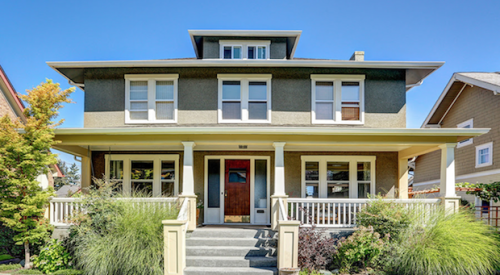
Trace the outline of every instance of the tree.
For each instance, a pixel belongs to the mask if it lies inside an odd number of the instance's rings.
[[[58,165],[64,177],[56,177],[54,180],[54,188],[57,190],[61,188],[62,186],[67,185],[78,185],[80,182],[80,177],[79,170],[78,166],[74,163],[70,166],[65,162],[61,160],[58,160]]]
[[[486,183],[475,183],[475,184],[464,182],[466,183],[457,183],[456,186],[458,187],[462,187],[469,188],[469,190],[465,193],[476,196],[480,198],[484,201],[489,201],[493,200],[496,203],[500,201],[500,182],[495,182],[484,184]]]
[[[51,146],[57,143],[54,139],[54,128],[64,121],[55,122],[51,121],[58,116],[58,110],[62,107],[62,103],[70,103],[69,95],[73,92],[74,88],[62,91],[57,83],[47,80],[35,88],[27,91],[27,95],[22,95],[21,99],[28,103],[29,107],[23,111],[27,121],[23,124],[18,120],[12,120],[7,116],[0,118],[0,221],[18,233],[13,237],[17,244],[24,244],[25,258],[25,268],[31,268],[30,257],[30,244],[38,243],[49,235],[48,230],[50,226],[44,218],[45,208],[48,202],[48,198],[53,195],[53,189],[43,190],[36,179],[38,175],[47,173],[49,165],[57,163],[57,155],[49,153]]]

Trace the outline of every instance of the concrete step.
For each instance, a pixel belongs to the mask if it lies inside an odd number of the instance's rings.
[[[186,265],[190,267],[277,267],[277,258],[275,257],[256,256],[250,257],[233,257],[223,256],[219,257],[209,256],[186,256]]]
[[[187,246],[186,249],[186,256],[208,256],[206,255],[215,256],[234,256],[238,257],[253,256],[276,256],[278,251],[274,248],[266,247],[250,247],[242,246],[238,247],[234,246]]]
[[[201,228],[196,230],[191,234],[190,238],[273,238],[275,234],[271,229],[240,229],[242,228],[234,229],[228,229],[224,228],[224,229],[211,228],[209,229]]]
[[[216,267],[189,267],[184,270],[184,274],[187,275],[233,275],[237,274],[250,275],[278,275],[278,269],[274,267],[253,268],[231,267],[222,268]]]
[[[270,246],[275,247],[277,242],[276,238],[210,238],[204,237],[206,238],[196,237],[191,237],[186,239],[186,243],[187,247],[194,246],[234,246],[257,247],[268,247]]]

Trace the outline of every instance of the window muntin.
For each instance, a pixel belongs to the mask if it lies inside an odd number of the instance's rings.
[[[220,59],[234,59],[257,60],[262,60],[270,58],[269,51],[270,45],[270,41],[219,41],[220,45]]]
[[[457,128],[473,128],[473,119],[470,119],[457,125]],[[463,147],[468,145],[473,144],[473,138],[469,138],[469,139],[461,141],[457,143],[457,148]]]
[[[494,143],[490,142],[488,143],[476,146],[476,168],[478,168],[492,165],[493,157],[493,144]]]
[[[125,75],[126,83],[126,94],[125,123],[177,123],[177,83],[178,75]]]
[[[364,75],[311,75],[312,83],[312,124],[364,124]]]
[[[308,197],[331,198],[365,198],[370,194],[374,194],[375,190],[375,177],[374,170],[376,157],[372,156],[302,156],[302,197]]]
[[[271,89],[270,85],[271,79],[271,75],[218,75],[219,81],[219,123],[270,123],[271,103],[270,97]]]
[[[106,179],[115,180],[121,183],[118,190],[123,190],[124,194],[130,194],[136,192],[140,192],[150,196],[174,196],[178,194],[178,178],[176,174],[179,168],[179,155],[132,155],[110,154],[105,156],[106,164]]]

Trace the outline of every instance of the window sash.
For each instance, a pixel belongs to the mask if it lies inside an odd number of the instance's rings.
[[[489,166],[493,164],[493,142],[488,143],[476,146],[476,168],[484,167]]]
[[[473,128],[473,119],[470,119],[457,125],[457,128]],[[469,138],[469,139],[464,140],[457,143],[457,148],[460,148],[468,145],[473,144],[473,138]]]
[[[240,41],[222,40],[219,41],[220,51],[219,58],[222,59],[229,60],[233,59],[238,60],[261,60],[270,58],[270,41]],[[240,54],[240,58],[235,58],[234,51],[234,47],[241,47]],[[231,52],[229,59],[225,52],[229,47]]]

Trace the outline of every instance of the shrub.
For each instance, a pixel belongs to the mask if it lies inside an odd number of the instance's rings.
[[[365,227],[373,227],[373,230],[384,236],[388,236],[391,238],[397,238],[398,236],[411,222],[412,215],[403,204],[392,201],[383,200],[380,196],[377,199],[369,202],[357,215],[357,225]]]
[[[15,258],[11,256],[6,254],[2,254],[4,255],[0,255],[0,261],[9,260]]]
[[[24,257],[24,249],[23,245],[18,245],[14,244],[16,243],[13,239],[13,238],[16,233],[16,232],[0,223],[0,254],[8,254],[15,257],[20,257],[18,258]]]
[[[372,227],[368,227],[368,228],[360,226],[352,235],[347,238],[342,238],[337,245],[337,252],[334,256],[334,263],[339,267],[342,272],[349,272],[354,266],[359,267],[378,267],[379,265],[378,260],[384,250],[384,246],[388,244],[388,236],[381,238],[380,234],[374,231]]]
[[[299,273],[299,275],[320,275],[322,274],[317,271],[315,270],[310,271],[306,269],[302,270]]]
[[[20,269],[21,267],[21,265],[19,264],[3,264],[5,265],[0,265],[0,272],[2,271],[6,271]]]
[[[33,257],[34,266],[45,273],[51,273],[59,270],[66,269],[71,265],[71,257],[68,251],[63,247],[61,242],[52,238],[47,244],[44,248],[42,248],[38,256]]]
[[[413,223],[402,236],[399,243],[395,244],[393,252],[390,258],[392,267],[395,274],[410,274],[414,275],[435,274],[455,274],[459,275],[476,274],[494,274],[494,269],[500,262],[499,242],[498,235],[485,223],[475,220],[468,210],[446,215],[442,210],[429,215],[424,227],[421,223]]]
[[[298,250],[298,264],[301,269],[312,270],[318,270],[330,267],[333,253],[335,252],[335,239],[329,238],[325,235],[325,230],[319,229],[313,227],[311,228],[300,228]]]
[[[51,274],[54,275],[78,275],[83,274],[83,271],[71,269],[66,269],[64,270],[60,270],[53,273]]]
[[[24,275],[39,274],[44,274],[40,271],[35,269],[21,269],[17,271],[12,274],[20,275]]]

